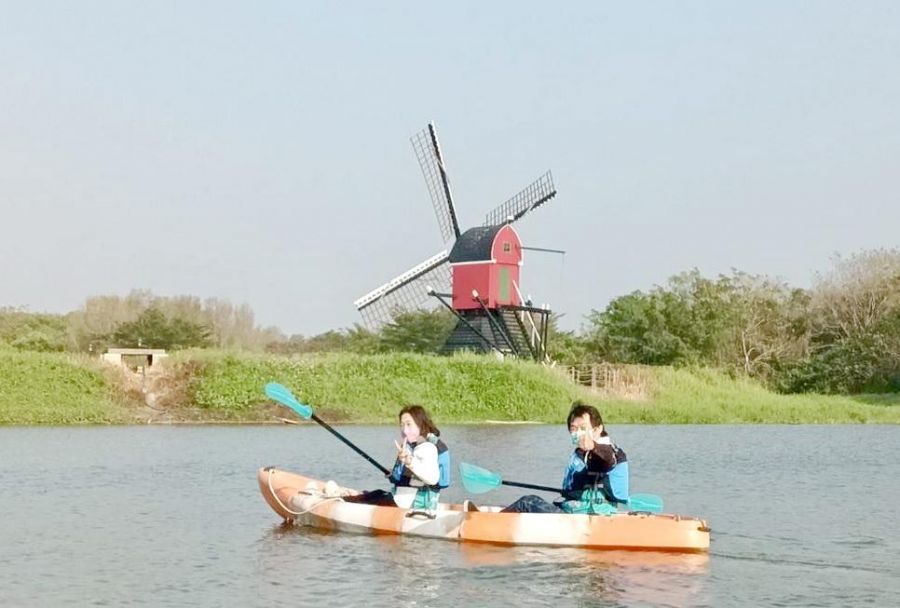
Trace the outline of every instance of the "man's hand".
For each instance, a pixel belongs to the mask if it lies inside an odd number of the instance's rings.
[[[595,443],[593,439],[592,434],[590,429],[583,431],[578,440],[578,448],[586,452],[592,451],[594,449]]]

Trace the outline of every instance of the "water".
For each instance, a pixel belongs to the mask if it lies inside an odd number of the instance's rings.
[[[479,546],[424,539],[328,534],[308,529],[282,527],[257,490],[255,474],[259,466],[274,465],[364,488],[380,487],[380,473],[318,426],[245,427],[0,428],[0,606],[335,606],[358,605],[402,607],[455,606],[900,606],[900,426],[621,426],[610,429],[631,459],[633,491],[658,493],[666,499],[667,510],[706,517],[713,530],[709,556]],[[447,427],[443,432],[456,457],[502,473],[507,479],[553,485],[559,482],[569,449],[566,429],[552,426]],[[340,430],[377,459],[387,464],[392,456],[393,428],[348,426]],[[520,494],[513,487],[476,497],[480,503],[506,504]],[[455,485],[444,498],[461,499],[463,488]]]

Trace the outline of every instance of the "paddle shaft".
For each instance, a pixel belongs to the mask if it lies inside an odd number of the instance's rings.
[[[564,490],[557,488],[514,481],[502,480],[500,484],[510,486],[549,492],[563,494]]]
[[[370,456],[320,418],[313,412],[311,418],[349,447],[368,461],[386,475],[390,475],[390,471],[377,462]]]
[[[468,491],[478,494],[494,489],[502,485],[517,487],[560,494],[565,498],[572,495],[574,491],[561,489],[553,487],[528,483],[504,480],[497,474],[486,469],[465,463],[460,463],[460,471],[464,485]],[[649,494],[632,494],[627,501],[617,500],[611,496],[604,496],[611,504],[625,504],[637,510],[658,513],[663,511],[663,500],[657,496]],[[599,480],[599,474],[593,485],[594,490],[603,487]]]

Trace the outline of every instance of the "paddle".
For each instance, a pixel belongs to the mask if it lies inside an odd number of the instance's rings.
[[[502,485],[545,491],[564,494],[564,490],[558,488],[505,480],[498,474],[478,466],[462,462],[458,465],[463,484],[467,491],[476,494],[488,492]],[[631,510],[658,513],[663,512],[663,502],[660,497],[650,494],[631,494],[626,504]]]
[[[460,462],[459,469],[464,486],[467,491],[477,494],[488,492],[502,485],[524,488],[557,493],[562,493],[560,489],[551,487],[513,481],[503,480],[501,476],[486,469],[464,462]]]
[[[390,475],[390,471],[381,465],[365,452],[359,448],[315,414],[311,406],[299,402],[289,389],[279,383],[271,382],[265,386],[265,394],[274,401],[291,409],[300,416],[305,419],[312,419],[327,430],[345,444],[368,461],[386,475]]]

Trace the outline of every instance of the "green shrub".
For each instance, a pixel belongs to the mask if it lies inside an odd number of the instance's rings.
[[[126,419],[113,402],[110,389],[102,373],[86,358],[68,355],[0,350],[0,424],[46,424],[119,422]]]

